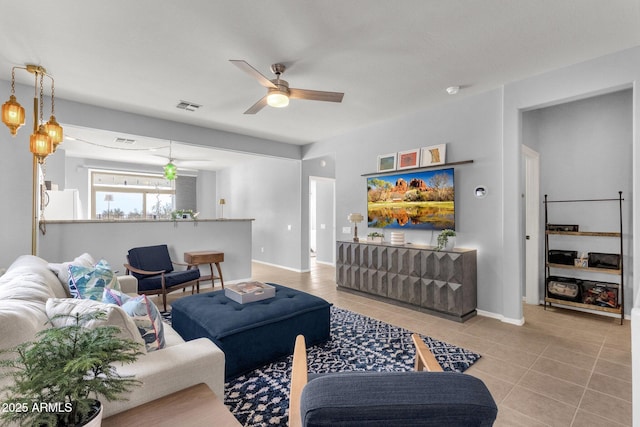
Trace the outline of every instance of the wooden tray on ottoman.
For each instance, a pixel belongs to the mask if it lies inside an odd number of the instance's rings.
[[[261,282],[252,281],[254,282],[246,282],[235,284],[228,284],[225,290],[225,296],[230,299],[241,304],[253,302],[275,297],[275,287]]]

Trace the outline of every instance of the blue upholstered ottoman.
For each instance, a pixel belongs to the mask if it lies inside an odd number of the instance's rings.
[[[279,285],[270,283],[276,287],[275,297],[251,303],[240,304],[226,297],[223,290],[187,296],[172,303],[172,326],[186,341],[204,337],[210,339],[225,352],[225,380],[229,380],[279,358],[292,354],[296,336],[303,333],[308,346],[319,344],[330,338],[330,303],[318,297]]]

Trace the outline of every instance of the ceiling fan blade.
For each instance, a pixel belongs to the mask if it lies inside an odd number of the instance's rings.
[[[255,114],[258,112],[267,105],[267,97],[266,95],[258,101],[252,106],[247,110],[243,113],[246,114]]]
[[[336,102],[342,102],[343,97],[345,93],[333,92],[319,91],[311,90],[290,88],[292,89],[289,89],[290,93],[290,98],[295,99],[301,99],[321,101]]]
[[[229,60],[239,68],[244,71],[251,76],[257,79],[260,84],[265,87],[272,88],[276,88],[275,84],[273,83],[266,77],[250,65],[244,60]]]

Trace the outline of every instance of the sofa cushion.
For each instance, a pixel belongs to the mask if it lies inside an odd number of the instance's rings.
[[[83,253],[71,261],[60,263],[48,263],[49,269],[54,272],[57,276],[60,282],[65,288],[68,287],[69,275],[69,265],[75,265],[89,267],[93,266],[95,263],[95,261],[91,255],[87,253]]]
[[[69,269],[70,276],[69,279],[69,290],[73,298],[90,299],[100,301],[102,298],[104,289],[108,287],[114,289],[119,290],[118,280],[108,264],[105,260],[101,260],[94,266],[89,267],[70,264]]]
[[[22,287],[21,283],[28,277],[31,284],[35,287],[40,287],[45,288],[43,294],[53,294],[53,296],[63,298],[69,296],[66,287],[61,284],[54,273],[48,267],[47,261],[38,257],[31,255],[23,255],[16,259],[11,265],[4,275],[0,279],[0,289],[6,289],[7,286],[13,286]],[[43,312],[46,299],[43,299]]]
[[[95,319],[84,322],[83,326],[90,328],[104,325],[117,326],[121,331],[119,335],[121,338],[130,339],[140,344],[141,351],[145,352],[145,347],[144,342],[134,322],[124,310],[118,306],[88,299],[78,299],[68,298],[62,299],[52,298],[47,301],[46,306],[46,314],[51,320],[53,326],[58,327],[75,324],[75,315],[85,315],[99,311],[103,311],[106,315],[105,319]]]
[[[47,319],[43,304],[37,301],[13,300],[1,300],[0,305],[0,349],[7,349],[12,348],[25,341],[33,341],[37,332],[46,327]]]

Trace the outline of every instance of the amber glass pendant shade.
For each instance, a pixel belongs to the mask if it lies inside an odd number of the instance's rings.
[[[164,177],[168,180],[175,180],[177,177],[177,168],[173,163],[169,162],[164,168]]]
[[[37,156],[40,162],[47,156],[52,153],[53,149],[53,145],[50,137],[45,130],[44,125],[40,125],[38,131],[32,134],[30,138],[30,151],[36,156]]]
[[[2,109],[2,120],[5,125],[10,129],[11,134],[15,136],[18,130],[25,122],[25,111],[23,107],[16,101],[16,97],[13,95],[11,95],[9,100],[3,104]]]
[[[63,129],[56,120],[54,115],[52,115],[49,120],[45,125],[45,129],[51,139],[53,146],[53,152],[55,152],[57,147],[63,140]]]

